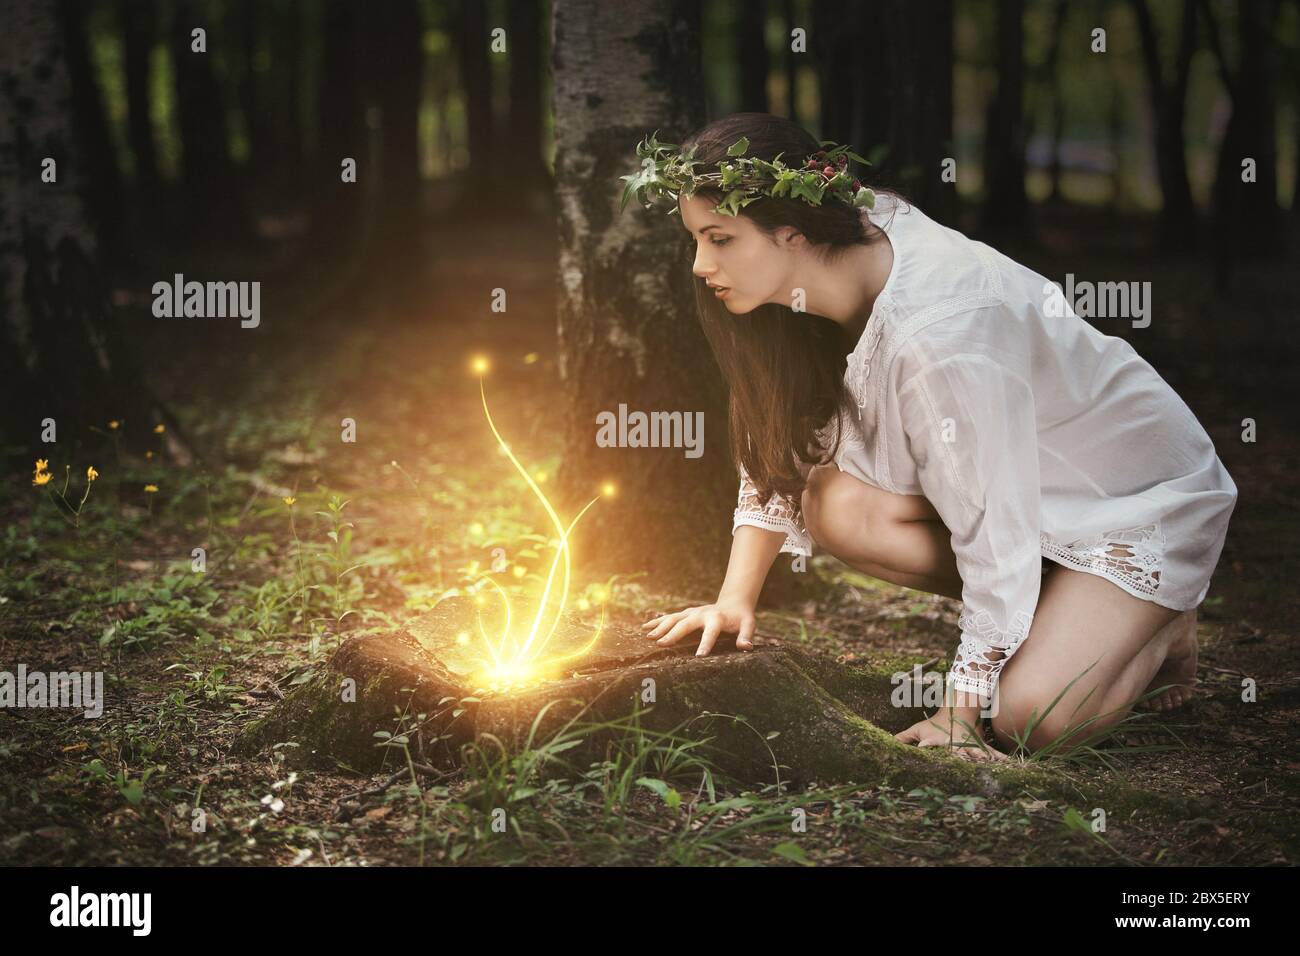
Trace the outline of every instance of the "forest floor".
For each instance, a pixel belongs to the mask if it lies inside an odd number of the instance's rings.
[[[0,863],[369,865],[422,863],[1168,864],[1278,865],[1300,863],[1300,759],[1293,729],[1300,721],[1300,605],[1291,577],[1300,529],[1293,381],[1282,377],[1295,343],[1286,277],[1262,267],[1242,272],[1236,302],[1213,299],[1199,264],[1152,265],[1158,317],[1150,329],[1123,333],[1193,407],[1241,491],[1230,534],[1200,620],[1200,697],[1090,752],[1046,761],[1060,773],[1197,798],[1203,813],[1176,818],[1141,810],[1095,831],[1093,809],[1025,793],[995,797],[869,786],[777,794],[688,778],[622,783],[597,766],[587,777],[532,786],[508,764],[419,780],[287,768],[283,747],[248,759],[231,754],[236,734],[320,666],[345,635],[390,627],[427,608],[492,560],[492,548],[545,529],[497,455],[466,360],[482,348],[494,358],[486,389],[495,419],[517,455],[546,478],[556,472],[561,436],[555,354],[552,258],[527,229],[482,229],[430,236],[430,307],[418,315],[379,302],[303,315],[314,288],[286,284],[265,299],[262,335],[231,328],[163,332],[154,375],[188,432],[222,453],[219,465],[183,468],[162,451],[151,459],[117,458],[107,420],[100,447],[72,465],[74,505],[88,464],[100,472],[75,529],[25,473],[7,475],[0,514],[0,669],[104,671],[106,708],[97,720],[62,709],[0,709]],[[945,661],[955,645],[957,602],[876,581],[821,555],[809,566],[820,582],[814,599],[761,609],[760,641],[790,641],[846,659],[887,652]],[[662,594],[646,579],[579,582],[582,595],[608,586],[611,611],[624,621],[713,599],[723,568],[691,594]],[[1065,224],[1028,263],[1051,277],[1132,278],[1131,249],[1092,247],[1085,270],[1065,254]],[[500,262],[511,264],[509,315],[486,308]],[[486,815],[506,794],[515,830],[494,833]],[[791,807],[807,810],[807,832],[791,834]],[[337,422],[355,419],[357,442],[341,443]],[[1257,419],[1258,442],[1242,442],[1240,421]],[[206,548],[207,571],[192,573],[193,548]],[[515,555],[530,580],[542,558]],[[61,484],[63,459],[50,464]]]

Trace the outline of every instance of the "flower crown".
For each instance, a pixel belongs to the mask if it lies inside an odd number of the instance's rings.
[[[637,144],[636,152],[641,161],[640,172],[619,177],[626,183],[620,207],[620,214],[634,193],[645,208],[671,203],[668,215],[679,212],[678,195],[690,197],[700,188],[712,188],[722,192],[725,198],[713,209],[716,214],[736,216],[742,208],[760,197],[800,199],[816,207],[827,197],[854,207],[874,208],[875,193],[847,173],[848,159],[853,159],[867,166],[872,164],[843,145],[836,145],[831,140],[820,141],[821,149],[809,155],[797,166],[785,166],[779,154],[770,162],[757,157],[744,157],[749,145],[748,137],[742,137],[727,149],[727,159],[718,162],[716,171],[696,172],[695,167],[705,165],[693,160],[698,144],[694,144],[683,154],[676,145],[658,142],[657,131]]]

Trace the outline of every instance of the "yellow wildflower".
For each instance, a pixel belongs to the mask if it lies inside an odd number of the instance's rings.
[[[119,428],[120,424],[120,420],[112,420],[108,423],[109,429],[115,430]]]
[[[153,431],[157,434],[162,434],[165,430],[164,424],[160,423],[155,425]]]
[[[148,484],[144,486],[144,492],[149,493],[155,493],[159,490],[157,486],[153,484]]]
[[[287,496],[282,499],[286,505],[291,506],[296,502],[296,497],[292,496]]]
[[[89,466],[87,469],[87,481],[93,481],[97,478],[99,474],[93,466]]]
[[[35,470],[38,474],[47,470],[48,468],[48,459],[36,459]]]
[[[42,486],[50,482],[53,476],[48,472],[39,471],[35,473],[33,480],[33,485],[38,486]]]

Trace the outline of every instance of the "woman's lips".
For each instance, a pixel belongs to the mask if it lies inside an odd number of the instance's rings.
[[[716,286],[718,287],[714,287],[715,296],[719,298],[725,298],[727,294],[730,290],[726,287]]]

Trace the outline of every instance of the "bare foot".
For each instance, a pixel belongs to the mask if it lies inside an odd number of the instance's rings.
[[[1196,608],[1182,613],[1166,626],[1177,629],[1177,633],[1169,646],[1165,660],[1144,692],[1148,694],[1162,687],[1168,688],[1139,704],[1137,709],[1149,711],[1169,711],[1182,706],[1195,697],[1194,686],[1199,682],[1196,676],[1198,653],[1196,618]]]

